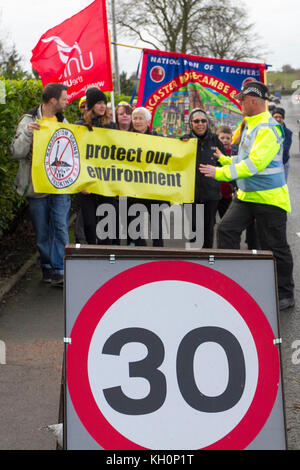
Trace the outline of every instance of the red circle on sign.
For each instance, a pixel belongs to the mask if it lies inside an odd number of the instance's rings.
[[[100,446],[107,450],[146,450],[140,446],[126,438],[113,428],[103,415],[96,403],[90,386],[88,374],[88,357],[91,340],[97,326],[108,309],[120,298],[132,290],[149,283],[170,280],[182,281],[197,284],[214,292],[222,297],[232,305],[242,317],[249,329],[255,342],[258,359],[258,379],[255,394],[248,410],[236,427],[225,436],[211,445],[202,449],[221,450],[240,450],[246,448],[254,439],[263,427],[271,412],[277,395],[280,374],[279,357],[277,349],[274,345],[274,334],[263,312],[255,301],[242,287],[225,275],[202,265],[193,262],[173,261],[156,261],[142,264],[127,270],[115,276],[98,289],[87,302],[76,319],[71,334],[71,343],[68,347],[66,356],[68,389],[74,407],[83,425]]]
[[[72,173],[74,169],[75,162],[73,149],[71,144],[71,140],[66,136],[61,136],[57,138],[56,138],[52,145],[52,147],[49,153],[49,157],[47,162],[46,163],[52,176],[57,179],[57,180],[62,181],[68,178]],[[67,141],[67,143],[64,148],[63,152],[61,154],[60,159],[63,154],[68,146],[70,145],[72,153],[72,164],[67,175],[61,178],[57,177],[56,174],[57,169],[59,165],[59,161],[57,162],[54,173],[52,169],[53,162],[51,159],[53,149],[54,151],[55,144],[57,141],[64,142],[62,141]]]

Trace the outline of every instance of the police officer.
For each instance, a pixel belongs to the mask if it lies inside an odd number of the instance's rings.
[[[262,250],[272,250],[276,259],[279,302],[279,309],[283,310],[294,306],[293,258],[287,241],[286,232],[287,213],[291,211],[289,193],[285,178],[282,155],[284,135],[282,127],[272,117],[264,104],[269,97],[267,88],[262,82],[251,82],[244,85],[240,93],[236,96],[239,100],[246,123],[237,157],[225,157],[217,149],[215,155],[222,166],[221,168],[209,165],[199,165],[199,171],[207,177],[212,177],[219,181],[227,181],[236,180],[238,188],[237,195],[221,222],[217,231],[218,248],[229,249],[239,249],[241,233],[255,217]]]

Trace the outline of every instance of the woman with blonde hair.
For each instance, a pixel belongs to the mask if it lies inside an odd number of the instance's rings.
[[[117,129],[121,130],[130,131],[132,130],[132,114],[133,110],[131,106],[126,102],[125,101],[121,101],[116,107],[116,121]]]

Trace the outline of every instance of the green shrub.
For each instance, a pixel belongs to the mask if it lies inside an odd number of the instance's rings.
[[[14,220],[27,203],[26,199],[21,198],[15,191],[14,182],[19,163],[11,158],[10,146],[16,131],[18,123],[22,115],[41,102],[42,91],[43,87],[41,81],[32,79],[28,80],[5,80],[0,78],[1,84],[5,84],[5,104],[0,99],[0,231],[9,229]],[[65,114],[67,119],[71,123],[75,123],[79,116],[78,100],[74,100],[68,107]],[[115,103],[124,100],[129,102],[130,98],[123,95],[115,96]],[[108,100],[110,100],[110,93],[106,93]]]
[[[20,210],[20,208],[26,204],[17,194],[14,187],[14,180],[18,166],[18,162],[11,159],[10,152],[10,145],[15,134],[19,119],[26,110],[30,110],[41,99],[42,85],[40,81],[34,80],[4,80],[5,90],[5,103],[0,104],[0,229],[7,229]]]

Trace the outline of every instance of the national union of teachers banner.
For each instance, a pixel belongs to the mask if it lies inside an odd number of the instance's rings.
[[[197,139],[190,139],[187,143],[176,139],[122,131],[113,129],[95,128],[90,132],[85,126],[39,121],[42,129],[34,131],[32,169],[32,179],[35,192],[40,193],[76,193],[85,190],[89,192],[106,196],[124,196],[168,201],[172,203],[192,203],[194,198],[195,167]]]
[[[138,106],[143,106],[149,109],[152,114],[152,128],[164,135],[180,136],[188,131],[188,117],[191,110],[195,108],[203,108],[208,114],[215,131],[220,125],[227,125],[234,130],[242,119],[240,106],[235,97],[239,92],[245,79],[251,78],[265,83],[266,64],[253,63],[221,59],[216,59],[184,54],[144,49],[141,76],[138,95]]]

